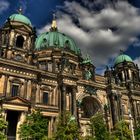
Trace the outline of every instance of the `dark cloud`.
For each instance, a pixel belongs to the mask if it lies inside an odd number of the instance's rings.
[[[100,67],[109,63],[109,60],[115,58],[118,53],[119,53],[120,49],[127,50],[128,46],[132,43],[137,40],[137,36],[140,32],[140,28],[139,27],[140,23],[140,19],[139,10],[133,6],[131,5],[126,1],[111,1],[113,2],[106,1],[103,8],[97,12],[97,11],[93,9],[92,10],[86,5],[91,5],[90,4],[94,6],[95,2],[99,4],[100,4],[100,0],[97,1],[89,1],[84,3],[85,5],[82,5],[82,4],[75,1],[70,2],[66,1],[65,0],[65,4],[64,9],[68,12],[66,13],[60,10],[57,12],[58,22],[58,26],[60,31],[65,33],[69,35],[76,41],[77,45],[81,48],[82,52],[90,54],[92,58],[95,65],[95,66]],[[46,25],[46,26],[39,30],[41,32],[48,30],[50,25]],[[74,22],[73,21],[73,16],[77,17],[78,22],[79,26]]]
[[[8,9],[10,5],[8,1],[4,0],[1,0],[0,3],[0,14],[1,14]]]

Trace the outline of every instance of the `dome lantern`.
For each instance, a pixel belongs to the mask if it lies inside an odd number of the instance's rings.
[[[50,31],[57,31],[57,27],[56,16],[57,15],[53,14],[53,18],[51,26]]]

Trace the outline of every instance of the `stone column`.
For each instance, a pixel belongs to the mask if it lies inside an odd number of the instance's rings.
[[[27,96],[27,81],[28,83],[27,79],[25,79],[24,84],[24,94],[23,96],[26,100]]]
[[[51,119],[49,119],[48,126],[48,136],[50,139],[51,135]]]
[[[128,70],[129,78],[131,81],[132,79],[132,73],[130,69]]]
[[[76,118],[77,117],[77,113],[76,100],[76,95],[77,91],[76,87],[77,86],[73,87],[72,92],[72,116],[73,114]]]
[[[52,137],[53,131],[53,129],[54,117],[51,117],[50,124],[50,137]]]
[[[134,110],[135,116],[137,119],[138,114],[137,109],[136,101],[135,99],[133,103],[134,105]]]
[[[55,87],[51,89],[53,98],[52,97],[52,102],[54,106],[58,106],[58,89],[59,88]]]
[[[61,112],[65,112],[66,108],[66,87],[67,86],[63,85],[61,91],[62,89],[61,94]]]
[[[56,103],[56,97],[57,99],[56,94],[56,86],[55,88],[52,92],[53,96],[53,104],[55,107]]]
[[[140,105],[139,101],[136,101],[136,105],[137,113],[138,117],[140,117]]]
[[[36,97],[36,103],[40,103],[40,86],[41,85],[37,84],[37,88]]]
[[[29,80],[27,86],[28,84],[27,89],[27,100],[30,100],[31,98],[31,91],[32,87],[31,80]]]
[[[122,73],[122,81],[125,82],[125,74],[123,70]]]
[[[66,110],[69,110],[70,108],[70,100],[69,99],[70,97],[67,93],[66,98]]]
[[[136,113],[135,115],[136,112],[135,111],[134,100],[132,96],[129,96],[129,104],[131,113],[134,120],[134,127],[136,127]],[[131,92],[130,90],[129,92]]]
[[[7,51],[7,58],[10,59],[12,58],[12,48],[9,48]]]
[[[134,112],[134,118],[135,124],[137,127],[137,120],[138,114],[137,109],[136,100],[133,100],[133,104]]]
[[[21,114],[19,118],[19,120],[17,124],[16,133],[16,140],[20,140],[19,134],[18,133],[20,125],[23,123],[26,117],[26,112],[21,112]]]
[[[32,64],[32,56],[31,52],[28,56],[27,62],[28,64]]]
[[[5,75],[4,86],[4,90],[3,91],[5,97],[7,93],[7,91],[8,79],[9,76],[7,75]]]
[[[117,106],[118,112],[117,110],[118,114],[117,115],[119,120],[122,120],[124,116],[123,109],[122,105],[123,107],[122,102],[121,95],[119,94],[117,94],[117,102],[116,100],[117,104]]]
[[[115,102],[115,98],[113,94],[114,93],[111,93],[110,97],[111,109],[112,117],[113,127],[115,125],[118,119],[117,118],[117,114],[116,107],[117,109]]]
[[[5,75],[1,75],[0,73],[0,96],[4,96],[4,92],[5,88],[4,89],[5,81]]]
[[[14,45],[13,41],[15,38],[15,34],[13,29],[10,34],[10,40],[9,45],[12,46]]]

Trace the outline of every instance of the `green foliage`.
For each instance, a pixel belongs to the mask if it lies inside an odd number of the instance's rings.
[[[5,120],[2,114],[2,110],[0,110],[0,140],[6,140],[6,136],[4,132],[4,131],[7,127],[8,124]]]
[[[104,119],[103,115],[100,113],[97,114],[91,118],[90,123],[91,123],[90,126],[92,131],[92,135],[90,139],[93,140],[109,140],[109,131],[108,133],[107,129]]]
[[[136,130],[135,135],[137,139],[140,139],[140,120],[138,120],[138,122]]]
[[[115,126],[115,128],[113,132],[112,133],[112,137],[115,137],[112,139],[119,140],[131,140],[132,138],[131,139],[132,134],[130,128],[129,130],[128,124],[124,121],[119,121]]]
[[[47,118],[46,118],[42,115],[40,111],[34,111],[30,114],[26,115],[26,119],[23,123],[23,124],[20,125],[20,128],[18,133],[19,133],[21,139],[24,140],[43,140],[47,139],[46,136],[48,132],[48,122]]]
[[[74,139],[80,140],[78,125],[75,119],[69,112],[65,112],[63,116],[61,115],[58,120],[57,125],[57,129],[55,134],[54,137],[55,140],[76,140]]]
[[[116,124],[114,129],[111,134],[109,132],[106,127],[106,123],[105,123],[103,115],[100,113],[97,114],[91,118],[90,123],[91,121],[90,127],[91,125],[92,135],[92,136],[85,140],[129,140],[133,139],[131,138],[132,136],[131,131],[128,126],[128,124],[124,121],[120,121]],[[140,134],[139,130],[138,133],[139,134]]]

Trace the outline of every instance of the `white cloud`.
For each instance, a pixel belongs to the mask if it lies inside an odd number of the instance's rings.
[[[137,57],[134,61],[134,63],[138,65],[139,69],[140,67],[140,57]]]
[[[1,14],[9,8],[10,4],[5,0],[1,0],[0,3],[0,14]]]
[[[114,2],[114,5],[107,3],[102,10],[98,11],[92,9],[92,10],[76,2],[67,2],[66,0],[64,8],[67,10],[67,14],[61,11],[58,11],[57,14],[58,19],[57,19],[59,31],[69,35],[76,41],[78,47],[81,48],[82,52],[86,52],[90,54],[92,58],[95,65],[99,67],[103,65],[107,65],[109,59],[112,59],[119,53],[120,49],[127,50],[129,44],[134,42],[137,40],[137,36],[140,32],[140,17],[138,9],[137,9],[131,5],[126,1]],[[51,25],[46,25],[46,26],[39,30],[39,32],[49,31],[48,30],[50,26]],[[79,22],[79,26],[73,22],[73,17],[76,17]],[[91,1],[92,5],[94,4]],[[87,4],[90,5],[90,3]],[[114,7],[115,4],[115,9]]]

